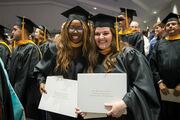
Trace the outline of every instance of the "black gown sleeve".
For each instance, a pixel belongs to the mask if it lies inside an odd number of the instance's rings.
[[[6,69],[8,64],[8,63],[10,55],[10,51],[9,50],[6,46],[2,45],[0,45],[0,56],[5,66]]]
[[[152,51],[152,52],[150,60],[151,69],[152,71],[154,80],[157,85],[158,83],[161,79],[160,74],[159,76],[158,63],[159,59],[158,61],[158,55],[157,54],[159,53],[157,53],[159,42],[157,42],[154,47]]]
[[[144,39],[142,34],[140,33],[134,33],[133,36],[133,38],[136,42],[134,47],[138,50],[144,55],[145,55],[144,46]]]
[[[123,51],[124,61],[123,65],[124,64],[127,71],[127,77],[128,75],[127,81],[128,79],[127,86],[128,90],[126,95],[125,95],[123,99],[124,101],[127,105],[128,106],[128,110],[132,113],[134,120],[158,120],[160,108],[160,106],[157,95],[155,89],[153,81],[153,77],[151,72],[150,67],[146,59],[141,53],[136,50],[132,48],[125,48],[124,53]]]
[[[5,120],[14,120],[15,118],[14,119],[13,106],[11,96],[7,81],[4,68],[0,57],[0,102],[1,112],[3,113],[0,113],[1,115],[1,119],[3,118]]]
[[[34,74],[36,78],[39,83],[42,83],[43,82],[44,84],[47,76],[52,74],[54,70],[56,62],[56,53],[57,49],[55,43],[49,43],[49,44],[43,56],[43,57],[38,63],[35,67],[34,70]]]
[[[50,42],[51,41],[46,41],[46,42],[39,46],[40,50],[42,54],[43,56],[44,54],[47,50],[49,46]]]

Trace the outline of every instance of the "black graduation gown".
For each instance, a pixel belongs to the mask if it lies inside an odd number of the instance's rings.
[[[3,71],[3,67],[0,63],[0,110],[1,114],[0,112],[0,117],[4,116],[2,117],[4,118],[0,118],[0,119],[5,120],[14,120],[13,107],[11,99],[10,91],[9,90],[6,77],[5,76],[4,69]]]
[[[117,63],[115,68],[112,71],[112,73],[127,73],[127,92],[123,99],[124,101],[127,105],[128,106],[127,111],[127,115],[124,115],[118,119],[121,120],[158,120],[160,108],[160,106],[155,89],[153,81],[153,77],[151,72],[150,67],[146,59],[141,53],[134,49],[130,47],[128,47],[124,49],[123,53],[119,54],[116,59],[118,63]],[[101,55],[99,57],[99,62],[94,70],[95,73],[104,73],[104,68],[102,64],[105,57]],[[109,85],[112,86],[114,85]]]
[[[163,80],[167,87],[173,89],[179,84],[180,84],[180,44],[180,40],[160,40],[155,46],[153,50],[152,56],[150,60],[151,66],[153,72],[154,80],[157,86],[157,88],[159,88],[157,83],[159,80]],[[169,120],[173,118],[176,119],[174,120],[180,119],[180,112],[179,114],[180,108],[180,103],[167,102],[163,101],[162,102],[162,112],[163,112],[162,116],[164,120]],[[158,90],[159,92],[159,89]]]
[[[51,42],[47,41],[45,42],[39,46],[39,47],[41,51],[41,52],[43,56],[45,52],[49,46],[49,43]]]
[[[131,46],[139,51],[144,55],[145,55],[144,46],[144,41],[143,34],[139,32],[135,32],[130,34],[124,35],[120,35],[122,40],[129,43]]]
[[[5,68],[7,68],[9,59],[10,57],[11,52],[10,51],[8,47],[0,43],[0,57],[2,60],[5,66]]]
[[[70,79],[77,80],[77,74],[83,72],[86,64],[86,61],[84,57],[82,56],[76,59],[72,59],[70,67],[67,72],[64,72],[56,70],[56,59],[57,49],[55,44],[54,43],[50,43],[48,48],[45,53],[42,60],[37,64],[34,70],[34,73],[37,78],[38,82],[41,83],[45,83],[47,75],[48,76],[57,75],[61,75],[65,78]],[[62,115],[53,113],[50,113],[52,120],[76,120],[78,119],[74,118],[67,116]],[[79,119],[81,118],[77,118]]]
[[[34,77],[33,75],[33,71],[35,66],[41,58],[40,52],[39,48],[35,45],[31,43],[27,43],[16,47],[13,53],[12,52],[11,60],[9,66],[9,75],[11,83],[14,89],[24,108],[26,113],[26,115],[28,118],[32,118],[37,119],[36,117],[38,116],[38,103],[40,99],[40,93],[37,87],[37,82]]]

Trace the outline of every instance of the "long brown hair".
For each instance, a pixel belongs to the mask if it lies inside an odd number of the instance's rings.
[[[111,31],[113,36],[112,37],[111,52],[111,53],[107,55],[107,56],[103,62],[103,67],[104,65],[105,72],[111,72],[117,62],[116,58],[119,53],[117,50],[116,46],[116,42],[115,38],[116,38],[115,30],[114,28],[110,28],[110,32]],[[97,64],[99,57],[98,59],[99,54],[98,52],[98,48],[95,42],[95,39],[94,34],[92,34],[93,38],[92,36],[90,42],[91,48],[90,52],[89,50],[88,62],[89,60],[88,65],[89,63],[87,71],[91,73],[91,71],[92,73],[94,69]],[[93,33],[95,32],[95,28],[94,27]]]
[[[71,46],[70,42],[68,29],[70,25],[73,20],[69,21],[67,21],[62,28],[61,32],[61,36],[60,38],[59,36],[60,40],[57,40],[57,50],[58,48],[56,60],[57,66],[56,64],[56,69],[60,69],[60,71],[68,72],[66,71],[68,70],[70,66],[70,62],[72,61],[73,57],[73,52],[74,48]],[[82,55],[86,57],[88,48],[88,46],[87,46],[89,41],[90,31],[88,26],[87,23],[80,20],[81,23],[83,28],[83,35],[82,39],[83,43],[81,50],[82,50]]]

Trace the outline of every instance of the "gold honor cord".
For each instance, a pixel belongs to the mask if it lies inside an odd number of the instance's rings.
[[[116,47],[118,52],[119,50],[119,46],[118,33],[118,19],[117,21],[118,17],[116,15]]]

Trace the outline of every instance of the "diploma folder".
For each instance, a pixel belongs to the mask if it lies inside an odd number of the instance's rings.
[[[72,117],[77,117],[77,115],[75,113],[75,107],[77,107],[77,82],[76,80],[64,79],[63,80],[62,76],[48,76],[46,81],[46,85],[45,88],[47,92],[47,94],[45,94],[43,93],[40,101],[39,108],[40,109],[52,112],[59,114],[60,114]]]
[[[78,107],[80,107],[81,111],[85,112],[94,113],[106,113],[109,111],[105,109],[104,104],[105,103],[109,103],[122,100],[122,99],[127,92],[127,74],[125,73],[89,73],[87,74],[78,74]]]
[[[173,102],[180,103],[180,96],[174,96],[173,92],[174,94],[174,89],[169,89],[169,94],[168,95],[164,95],[160,90],[161,97],[161,100],[164,101],[168,101]]]

